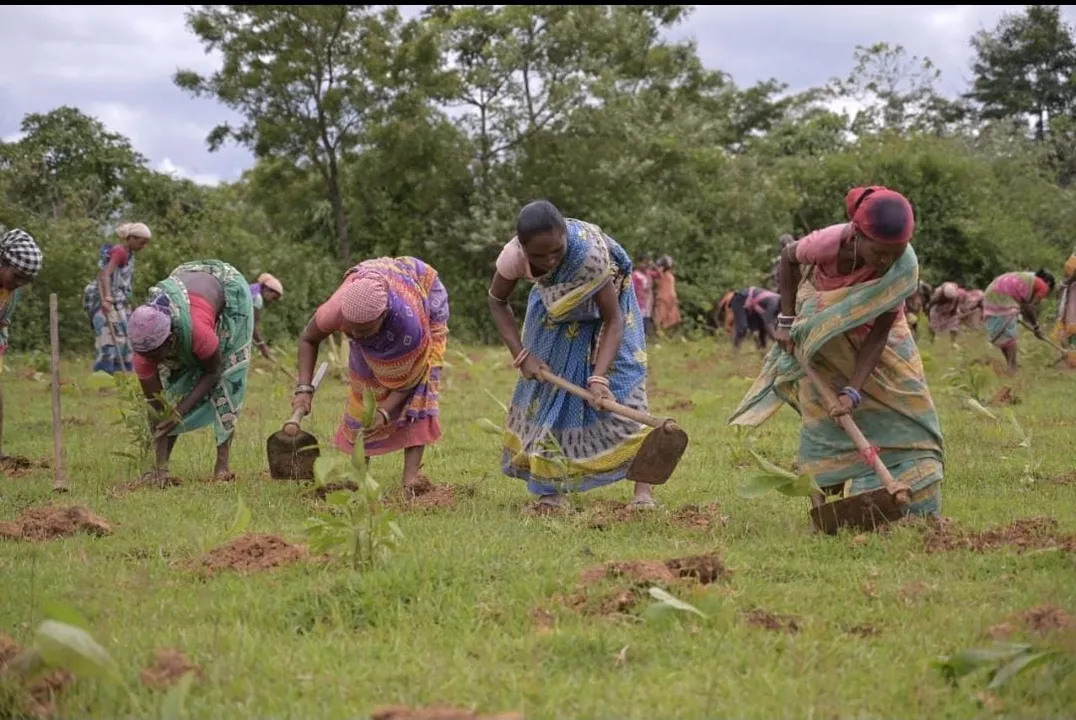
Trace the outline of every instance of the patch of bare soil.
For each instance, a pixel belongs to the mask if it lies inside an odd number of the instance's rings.
[[[552,612],[545,608],[541,607],[535,607],[532,611],[532,618],[536,631],[541,633],[550,631],[556,626],[556,619]]]
[[[9,669],[9,664],[23,652],[23,648],[12,638],[0,633],[0,681],[11,679],[11,683],[2,682],[14,692],[14,697],[10,698],[17,706],[9,710],[16,710],[30,717],[39,718],[50,718],[56,715],[55,703],[59,693],[71,685],[75,679],[72,674],[63,669],[52,670],[27,682],[16,674],[13,668]],[[0,701],[8,699],[0,695]],[[13,717],[21,717],[18,713]]]
[[[463,485],[434,484],[426,475],[419,475],[418,482],[409,488],[401,488],[388,495],[385,501],[403,510],[417,511],[441,508],[453,508],[460,497],[473,497],[476,491],[473,486]]]
[[[182,480],[177,476],[165,471],[148,470],[134,480],[116,485],[111,487],[109,493],[114,497],[120,497],[129,493],[149,489],[161,490],[182,485]]]
[[[987,628],[986,635],[993,640],[998,641],[1005,641],[1009,639],[1015,631],[1015,629],[1010,623],[999,623]]]
[[[472,710],[459,709],[441,706],[433,706],[425,708],[411,708],[403,706],[383,706],[374,709],[371,713],[371,720],[524,720],[524,716],[520,713],[514,712],[503,713],[492,715],[480,714]]]
[[[1041,634],[1049,634],[1054,632],[1066,630],[1073,626],[1073,616],[1063,609],[1052,605],[1041,605],[1020,613],[1018,617],[1022,624],[1030,631]]]
[[[1070,471],[1051,478],[1051,483],[1061,485],[1076,485],[1076,471]]]
[[[627,613],[634,608],[649,586],[672,587],[681,583],[711,584],[727,578],[732,574],[717,555],[699,555],[660,561],[620,561],[608,562],[585,569],[581,574],[578,590],[559,600],[570,609],[586,614],[611,615]]]
[[[653,516],[653,509],[633,507],[627,502],[604,500],[596,503],[587,523],[588,528],[601,530],[618,523],[628,523]],[[683,528],[703,529],[727,524],[729,518],[721,514],[719,504],[711,503],[704,506],[692,505],[684,505],[669,516],[670,523]]]
[[[862,623],[845,628],[845,633],[864,638],[868,638],[875,637],[881,634],[881,630],[878,627],[868,623]]]
[[[777,614],[758,608],[742,613],[745,620],[750,626],[761,629],[792,634],[796,633],[800,630],[799,621],[795,616]]]
[[[155,651],[153,662],[141,671],[140,676],[143,685],[155,690],[164,691],[177,683],[189,672],[194,672],[199,679],[204,679],[204,671],[201,666],[190,663],[182,651],[171,649],[160,649]]]
[[[358,489],[357,484],[349,480],[347,481],[337,481],[314,487],[312,493],[315,498],[319,500],[324,500],[328,495],[338,491],[345,491],[352,492]]]
[[[41,541],[74,535],[81,532],[98,536],[109,535],[112,529],[108,522],[81,506],[46,506],[27,508],[14,522],[0,522],[0,539],[12,540]]]
[[[692,505],[685,505],[674,512],[671,518],[672,523],[681,527],[703,529],[726,525],[729,521],[729,517],[721,513],[721,506],[717,503],[710,503],[704,506]]]
[[[1076,551],[1076,534],[1061,534],[1057,532],[1058,523],[1054,518],[1042,516],[1018,519],[1009,525],[996,527],[979,532],[962,528],[954,520],[924,526],[924,547],[927,552],[966,550],[981,552],[1007,547],[1014,547],[1021,551],[1057,548],[1066,552]]]
[[[1020,403],[1019,399],[1015,394],[1012,387],[1008,386],[1001,386],[996,392],[991,400],[991,404],[997,406],[1012,406]]]
[[[898,589],[897,594],[899,599],[906,604],[912,604],[917,600],[927,594],[931,588],[923,582],[916,581],[902,586]]]
[[[258,534],[246,534],[210,551],[200,560],[199,565],[210,572],[228,570],[244,573],[268,570],[295,562],[307,556],[307,549],[301,545],[292,545],[276,535]]]
[[[21,477],[36,469],[47,469],[51,467],[51,461],[47,458],[42,458],[38,460],[32,460],[23,456],[6,456],[0,459],[0,472],[9,477]]]

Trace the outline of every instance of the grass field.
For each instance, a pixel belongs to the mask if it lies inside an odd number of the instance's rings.
[[[233,454],[234,484],[209,483],[214,448],[209,430],[180,438],[172,470],[185,480],[179,488],[126,490],[135,473],[126,460],[112,455],[127,443],[116,427],[118,397],[86,388],[88,361],[65,363],[64,427],[71,493],[54,499],[47,468],[0,480],[0,521],[12,520],[28,507],[50,502],[84,505],[114,526],[107,537],[80,535],[40,542],[0,542],[0,632],[29,645],[46,601],[61,602],[82,611],[95,638],[112,654],[145,715],[156,713],[162,696],[138,680],[158,648],[178,649],[204,670],[186,699],[189,718],[365,718],[377,705],[449,705],[491,713],[517,711],[529,718],[810,718],[1071,717],[1076,705],[1074,674],[1044,684],[1042,675],[1020,677],[1004,689],[985,695],[982,677],[951,687],[931,663],[940,656],[988,643],[988,630],[1005,623],[1015,638],[1037,639],[1043,623],[1021,619],[1026,611],[1046,605],[1076,611],[1076,557],[1065,548],[1020,552],[1016,547],[931,552],[915,526],[863,537],[810,535],[805,501],[776,495],[744,500],[735,490],[754,470],[740,434],[724,424],[761,363],[751,350],[734,359],[726,343],[709,340],[651,347],[652,407],[676,416],[693,439],[680,470],[657,494],[663,508],[631,520],[609,504],[630,498],[626,484],[583,495],[567,518],[524,516],[525,486],[499,473],[499,442],[472,423],[482,416],[500,422],[500,408],[483,390],[507,400],[515,377],[504,350],[451,347],[442,404],[445,440],[426,455],[425,471],[434,482],[458,486],[453,507],[402,511],[403,544],[385,566],[364,573],[306,560],[265,572],[208,574],[194,567],[199,556],[226,541],[240,494],[253,516],[248,532],[271,533],[301,544],[303,524],[320,506],[297,486],[267,478],[264,441],[288,415],[291,382],[261,364],[254,374]],[[972,357],[996,358],[977,336],[955,351],[941,341],[923,352],[947,444],[943,513],[963,526],[981,530],[1035,515],[1056,517],[1058,534],[1076,532],[1076,484],[1071,446],[1076,421],[1074,375],[1048,368],[1050,356],[1024,332],[1021,376],[990,379],[986,400],[1006,384],[1019,402],[1011,410],[1032,442],[1025,448],[1005,409],[991,404],[1001,423],[967,409],[944,375]],[[568,602],[585,568],[608,561],[663,559],[717,553],[731,573],[708,586],[674,584],[670,590],[706,614],[647,612],[648,597],[621,612],[580,611]],[[6,410],[5,451],[34,458],[51,455],[48,383],[25,378],[26,358],[12,357],[3,378]],[[115,718],[139,713],[122,687],[82,678],[57,700],[62,717]],[[796,415],[788,408],[754,435],[759,452],[787,468],[795,455]],[[342,382],[328,380],[307,426],[327,446],[346,395]],[[372,470],[388,491],[399,484],[400,457],[376,460]],[[690,503],[702,508],[692,521],[679,510]]]

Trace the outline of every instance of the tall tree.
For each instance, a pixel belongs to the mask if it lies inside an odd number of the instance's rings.
[[[223,66],[207,78],[187,69],[176,72],[174,83],[196,96],[213,96],[244,117],[239,128],[222,123],[207,137],[211,151],[230,140],[249,147],[258,158],[276,158],[315,168],[322,181],[324,196],[331,208],[339,258],[349,262],[353,250],[344,193],[345,156],[363,148],[368,127],[381,121],[397,101],[423,79],[422,72],[439,68],[439,54],[433,40],[417,32],[417,23],[403,23],[395,5],[376,11],[372,5],[227,5],[196,7],[187,13],[187,25],[207,49],[223,54]]]
[[[856,134],[873,133],[884,131],[920,131],[941,134],[952,129],[968,115],[968,108],[961,102],[949,100],[938,92],[937,85],[942,73],[929,58],[909,55],[903,46],[880,42],[868,47],[857,46],[854,53],[854,67],[848,78],[832,80],[828,89],[838,97],[853,100],[863,107],[855,112],[851,128]]]
[[[101,122],[72,107],[62,106],[47,113],[29,113],[20,124],[22,138],[12,143],[0,143],[0,168],[7,177],[7,189],[15,203],[31,215],[58,219],[68,214],[87,216],[97,220],[106,220],[123,204],[123,186],[126,181],[146,160],[135,152],[127,138],[107,130]]]
[[[1047,135],[1051,118],[1076,112],[1076,44],[1072,28],[1062,21],[1060,5],[1031,5],[1021,14],[1005,14],[993,31],[982,31],[973,36],[971,43],[976,55],[973,66],[974,82],[968,97],[981,104],[983,117],[990,119],[1004,119],[1030,115],[1034,118],[1036,138],[1042,140]]]

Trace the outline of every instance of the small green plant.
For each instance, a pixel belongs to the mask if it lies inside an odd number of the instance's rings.
[[[194,671],[188,672],[162,697],[156,712],[146,712],[137,693],[132,690],[119,666],[111,655],[91,634],[88,622],[76,609],[56,603],[47,603],[44,609],[45,618],[36,629],[33,644],[9,662],[7,668],[23,678],[31,679],[53,669],[65,669],[79,678],[94,678],[123,689],[135,717],[156,717],[162,720],[178,720],[185,715],[185,704],[194,680]]]
[[[320,457],[314,462],[315,488],[336,487],[353,487],[354,491],[338,490],[326,494],[327,510],[309,519],[303,530],[311,550],[333,554],[348,559],[353,570],[366,570],[385,562],[399,546],[403,538],[403,534],[397,522],[395,510],[383,504],[380,485],[369,471],[369,466],[365,459],[365,440],[357,443],[350,458],[340,456]],[[371,427],[377,406],[373,396],[368,390],[364,396],[364,410],[363,427]]]
[[[990,647],[965,649],[950,656],[938,659],[934,664],[948,682],[955,685],[963,678],[980,671],[986,670],[990,679],[987,689],[992,690],[1000,689],[1016,677],[1047,666],[1053,666],[1062,674],[1072,673],[1073,650],[1068,648],[1026,643],[995,643]]]
[[[568,494],[578,485],[577,480],[584,476],[585,472],[572,462],[563,451],[562,447],[551,432],[547,430],[537,444],[538,448],[559,476],[567,479],[552,483],[559,492]],[[483,417],[474,421],[475,425],[483,431],[491,435],[503,436],[504,428],[487,418]],[[487,389],[485,391],[501,408],[507,416],[508,410],[506,405]]]
[[[738,489],[738,494],[746,498],[758,497],[768,492],[775,491],[790,497],[810,497],[815,494],[822,492],[815,482],[812,476],[805,474],[797,474],[782,468],[765,459],[753,449],[746,448],[759,467],[759,470],[749,477]]]
[[[147,402],[137,378],[133,374],[118,373],[113,378],[117,392],[121,417],[115,424],[125,429],[129,439],[130,450],[112,452],[129,460],[137,473],[143,470],[148,463],[148,458],[155,448],[154,429],[164,419],[172,416],[176,411],[176,403],[168,393],[160,393],[157,398],[161,407],[157,410]]]
[[[976,360],[965,365],[952,368],[943,375],[943,379],[951,389],[967,396],[981,405],[987,401],[989,390],[996,380],[996,376],[989,365]]]

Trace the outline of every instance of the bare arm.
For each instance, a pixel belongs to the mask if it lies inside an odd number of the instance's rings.
[[[1038,328],[1037,307],[1033,304],[1026,302],[1020,302],[1020,308],[1021,314],[1032,328]]]
[[[780,280],[781,314],[789,316],[794,315],[796,311],[796,295],[801,278],[801,270],[800,265],[796,258],[796,249],[797,243],[793,242],[783,249],[780,258]]]
[[[111,279],[114,272],[118,269],[119,265],[116,259],[113,256],[106,267],[99,272],[97,280],[101,297],[102,304],[112,305],[112,296]]]
[[[596,302],[603,322],[595,360],[594,375],[604,377],[616,356],[623,338],[624,324],[624,318],[619,305],[619,300],[614,282],[609,282],[597,293]]]
[[[299,385],[311,385],[315,366],[318,358],[320,345],[331,333],[323,332],[317,325],[315,319],[312,317],[300,335],[298,342],[298,371],[297,380]]]
[[[517,285],[517,281],[504,278],[499,273],[495,273],[489,289],[488,305],[496,328],[502,340],[514,358],[520,353],[523,347],[518,328],[508,300]]]
[[[261,309],[255,308],[254,311],[254,320],[253,341],[256,346],[261,347],[265,345],[264,339],[261,330],[261,321],[262,313]]]
[[[139,378],[140,385],[152,411],[149,417],[149,426],[151,431],[156,430],[157,420],[161,416],[163,409],[160,396],[163,391],[163,387],[158,373],[154,373],[153,377],[146,379]],[[157,439],[155,447],[156,466],[162,468],[167,466],[169,458],[168,448],[169,440],[167,434]]]
[[[897,311],[893,310],[882,315],[877,318],[857,354],[855,369],[850,380],[850,386],[860,392],[877,365],[886,346],[889,334],[897,316]]]

